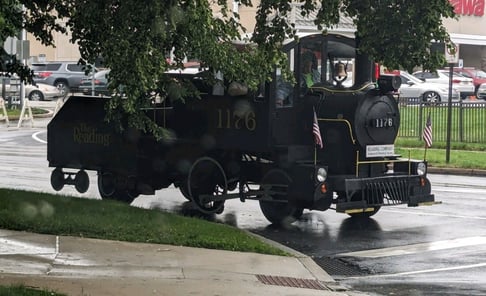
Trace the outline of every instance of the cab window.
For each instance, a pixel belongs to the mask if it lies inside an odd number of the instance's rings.
[[[286,77],[284,73],[281,68],[277,68],[275,74],[275,102],[277,108],[288,107],[292,107],[294,104],[294,86],[293,77]],[[291,72],[295,72],[294,49],[291,49],[287,54],[287,58],[288,66]]]

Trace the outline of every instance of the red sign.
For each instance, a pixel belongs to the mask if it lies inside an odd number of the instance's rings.
[[[485,0],[450,0],[451,5],[455,8],[455,13],[459,15],[464,15],[471,16],[469,15],[479,16],[484,16]]]

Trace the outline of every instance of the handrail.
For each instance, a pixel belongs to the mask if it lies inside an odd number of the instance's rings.
[[[369,83],[365,84],[361,87],[356,89],[346,88],[341,89],[335,88],[330,88],[323,86],[317,85],[319,86],[313,86],[309,89],[313,90],[312,89],[322,90],[326,91],[330,93],[351,93],[360,92],[367,88],[368,88],[374,85],[373,83]]]
[[[316,119],[319,121],[334,122],[342,122],[346,124],[348,128],[351,140],[354,145],[356,143],[356,139],[353,137],[351,124],[348,120],[344,119],[335,119],[321,118]]]
[[[360,161],[359,158],[359,152],[357,149],[356,154],[356,171],[355,173],[356,177],[359,177],[359,166],[362,164],[370,164],[389,163],[402,162],[404,161],[403,157],[402,159],[392,159],[376,160],[372,160]],[[407,159],[408,163],[408,175],[411,175],[411,151],[408,151],[409,154]]]

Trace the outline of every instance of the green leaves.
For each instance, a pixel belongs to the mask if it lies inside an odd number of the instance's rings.
[[[442,66],[444,57],[429,50],[431,41],[449,43],[450,39],[442,23],[443,18],[455,17],[449,0],[413,1],[405,0],[304,0],[298,3],[286,0],[270,0],[260,1],[255,14],[256,28],[250,28],[252,45],[245,41],[245,45],[234,46],[233,41],[240,39],[246,29],[241,26],[237,15],[225,0],[210,1],[204,0],[147,0],[142,2],[134,0],[0,0],[0,40],[21,30],[23,16],[25,28],[45,44],[53,44],[52,32],[70,30],[73,41],[79,45],[80,52],[85,62],[92,63],[99,57],[103,57],[105,66],[111,69],[110,80],[114,91],[123,86],[123,95],[114,96],[108,107],[110,120],[119,120],[125,113],[130,119],[130,126],[146,130],[154,130],[154,125],[138,110],[148,105],[147,93],[154,91],[163,99],[177,100],[196,95],[190,84],[181,80],[176,84],[163,76],[167,70],[181,68],[186,58],[197,59],[202,67],[209,69],[209,73],[223,72],[225,80],[243,82],[254,90],[264,81],[270,79],[270,73],[275,66],[282,67],[285,75],[290,75],[284,68],[286,57],[279,50],[285,39],[296,37],[293,10],[298,6],[302,16],[308,17],[320,30],[337,24],[343,16],[350,17],[354,20],[360,50],[388,68],[404,68],[410,70],[418,65],[430,70]],[[252,0],[241,0],[239,6],[251,6]],[[28,12],[22,14],[21,7],[22,3]],[[21,68],[10,68],[16,71]],[[210,80],[215,77],[207,76]]]
[[[345,16],[353,18],[357,29],[356,36],[359,40],[359,46],[361,51],[369,55],[375,60],[386,67],[394,69],[404,68],[409,70],[420,65],[428,69],[433,69],[443,66],[443,58],[429,50],[431,41],[450,41],[449,36],[442,23],[443,18],[451,18],[455,16],[453,9],[448,0],[415,1],[405,0],[323,0],[319,1],[307,0],[301,1],[300,12],[305,17],[315,16],[314,22],[318,28],[327,28],[339,23],[341,17]],[[292,24],[288,23],[288,19],[290,11],[289,1],[261,1],[257,16],[257,26],[254,39],[259,45],[269,51],[274,50],[276,45],[284,40],[284,36],[293,32]]]
[[[443,66],[443,61],[436,54],[429,52],[431,41],[449,40],[449,36],[442,24],[442,19],[454,16],[453,9],[448,0],[417,1],[397,0],[380,1],[376,0],[369,0],[368,6],[359,4],[355,1],[347,1],[351,4],[346,10],[348,14],[356,19],[357,36],[360,40],[360,49],[385,66],[392,69],[404,68],[410,71],[418,65],[428,69],[433,69]]]

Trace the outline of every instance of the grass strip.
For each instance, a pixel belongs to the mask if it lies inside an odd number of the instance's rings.
[[[17,296],[64,296],[67,294],[62,294],[52,291],[36,289],[27,287],[23,285],[13,285],[11,286],[0,286],[0,295]]]
[[[486,153],[484,144],[451,143],[450,146],[449,162],[446,162],[446,144],[442,142],[433,142],[433,148],[429,148],[425,153],[424,143],[423,141],[398,139],[395,144],[395,152],[405,157],[409,156],[414,159],[426,159],[431,167],[445,167],[471,169],[482,169],[486,170]]]
[[[20,116],[22,108],[18,108],[14,109],[7,109],[7,114],[9,117]],[[31,108],[33,115],[46,114],[48,113],[48,111],[44,109],[36,108]]]
[[[276,255],[288,255],[287,253],[262,241],[240,229],[231,226],[190,217],[186,217],[161,211],[138,208],[117,201],[85,199],[73,197],[0,188],[0,228],[46,234],[93,238],[133,242],[164,244],[234,251],[249,252]]]

